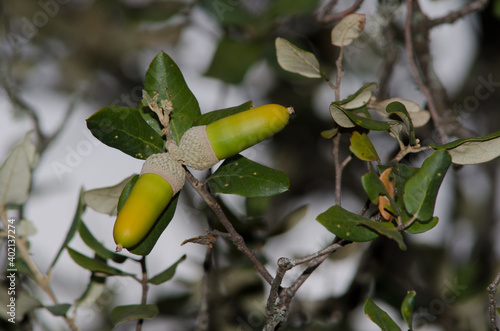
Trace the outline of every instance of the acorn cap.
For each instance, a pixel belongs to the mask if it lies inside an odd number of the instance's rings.
[[[186,131],[183,135],[179,144],[179,148],[182,154],[182,160],[185,165],[197,170],[206,170],[210,168],[220,161],[215,154],[208,139],[206,131],[206,126],[195,126]]]
[[[185,181],[185,171],[180,163],[175,160],[170,154],[166,153],[159,153],[151,155],[147,158],[141,170],[141,175],[145,173],[153,173],[158,175],[165,179],[171,186],[173,191],[173,196],[182,189]]]

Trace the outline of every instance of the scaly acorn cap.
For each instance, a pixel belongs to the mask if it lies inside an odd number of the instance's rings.
[[[147,173],[153,173],[158,175],[165,179],[171,186],[173,191],[173,195],[180,191],[184,185],[185,181],[185,171],[181,164],[177,161],[168,153],[159,153],[151,155],[147,158],[141,170],[141,175]]]
[[[215,154],[208,139],[205,125],[201,126],[194,126],[187,130],[183,135],[179,144],[179,148],[181,152],[182,162],[193,169],[200,170],[205,170],[210,168],[220,161]]]

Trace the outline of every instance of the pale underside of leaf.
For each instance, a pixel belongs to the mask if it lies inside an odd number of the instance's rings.
[[[133,175],[123,180],[123,181],[118,184],[110,187],[100,188],[87,191],[83,192],[83,199],[86,205],[98,212],[112,216],[117,215],[117,207],[119,198],[124,188],[130,180],[134,175]]]
[[[319,63],[315,55],[309,52],[303,50],[290,43],[290,42],[283,38],[277,37],[275,42],[278,64],[285,70],[310,78],[321,78],[321,73]]]
[[[0,205],[13,204],[22,204],[28,199],[28,193],[31,181],[31,171],[35,166],[38,160],[38,154],[35,146],[30,138],[31,132],[27,132],[22,141],[11,150],[8,156],[3,164],[0,168]]]
[[[351,14],[345,17],[332,29],[331,36],[331,41],[333,45],[340,47],[346,46],[352,43],[355,39],[359,38],[361,31],[363,30],[366,19],[364,14],[356,14]]]
[[[389,98],[391,99],[384,100],[372,105],[372,107],[378,111],[380,115],[385,117],[389,117],[389,114],[385,110],[388,105],[393,102],[398,102],[402,103],[405,107],[410,117],[415,128],[424,126],[430,119],[430,115],[429,111],[423,109],[416,103],[412,101],[400,98]]]
[[[370,100],[372,96],[372,92],[378,88],[378,85],[375,83],[371,83],[364,86],[363,87],[363,88],[358,91],[358,93],[353,99],[346,103],[342,105],[344,109],[354,109],[362,107],[366,105]]]
[[[460,145],[455,148],[448,150],[454,164],[466,165],[467,164],[477,164],[487,162],[500,156],[500,137],[498,137],[493,139],[484,141],[474,141],[466,142]]]

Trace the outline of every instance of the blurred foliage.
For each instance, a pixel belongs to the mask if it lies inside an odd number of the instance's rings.
[[[308,195],[331,193],[334,177],[330,142],[318,134],[332,127],[327,104],[323,106],[323,116],[315,112],[318,87],[322,80],[308,80],[280,69],[276,61],[274,39],[280,36],[315,54],[327,75],[333,73],[336,50],[327,42],[333,23],[319,23],[314,16],[319,0],[295,1],[232,0],[168,1],[122,1],[118,0],[42,1],[1,1],[0,7],[2,40],[0,62],[1,75],[8,73],[21,92],[38,84],[58,92],[71,94],[83,84],[87,85],[86,98],[100,107],[106,105],[137,107],[142,96],[129,92],[143,86],[142,78],[152,55],[161,49],[176,49],[187,28],[205,29],[199,26],[198,15],[206,16],[217,27],[215,31],[203,31],[215,34],[219,41],[209,66],[203,74],[244,88],[246,75],[256,63],[265,60],[273,81],[263,99],[286,105],[293,105],[297,113],[289,128],[275,137],[271,146],[276,168],[286,173],[290,180],[290,191],[278,197],[247,200],[248,220],[235,215],[232,206],[220,201],[234,225],[257,255],[264,261],[262,249],[270,234],[277,235],[293,227],[294,222],[277,216],[295,199]],[[485,328],[484,320],[477,321],[476,310],[460,309],[477,303],[477,296],[484,295],[482,314],[486,311],[486,288],[498,268],[498,257],[494,251],[498,221],[498,192],[482,196],[480,203],[475,203],[467,186],[466,176],[457,168],[453,173],[451,216],[441,245],[429,245],[407,240],[408,251],[400,251],[395,243],[388,240],[378,240],[361,249],[361,261],[349,287],[340,295],[325,293],[324,299],[311,302],[297,298],[292,306],[288,330],[355,330],[349,314],[355,309],[363,306],[368,294],[398,309],[408,290],[416,290],[414,326],[438,324],[445,330],[481,330]],[[265,313],[261,311],[267,292],[248,261],[234,246],[216,246],[215,254],[221,265],[231,261],[231,268],[219,267],[209,280],[213,286],[209,310],[216,318],[210,321],[212,330],[234,330],[237,326],[247,330],[259,330],[264,322]],[[401,26],[391,15],[384,16],[384,6],[398,1],[379,1],[378,9],[387,24],[376,34],[362,35],[366,46],[347,56],[346,75],[364,82],[373,80],[374,73],[384,76],[378,69],[390,51],[403,45]],[[500,80],[500,58],[497,32],[500,28],[498,0],[492,2],[481,14],[477,23],[481,31],[477,56],[462,89],[452,98],[455,105],[474,95],[478,85],[477,77],[492,75],[494,81]],[[159,316],[177,319],[186,331],[193,329],[199,307],[200,283],[184,283],[185,291],[158,299]],[[481,101],[479,110],[466,114],[467,125],[481,133],[498,131],[500,94],[495,90],[489,98]],[[365,196],[359,174],[365,172],[364,163],[355,160],[343,174],[343,194],[360,198],[353,203],[362,206]],[[497,192],[493,186],[498,180],[498,161],[478,166],[474,175],[484,177],[489,185],[484,191]],[[471,232],[469,247],[463,254],[459,234],[464,225]],[[45,68],[56,68],[57,75],[49,76],[45,81],[33,80]],[[434,128],[429,125],[415,130],[417,137],[431,137]],[[350,142],[348,136],[341,140],[341,152],[348,154]],[[353,93],[347,85],[341,94]],[[391,95],[391,86],[382,89]],[[405,162],[419,161],[406,157]],[[433,303],[443,304],[436,309]],[[0,328],[8,327],[1,321]]]

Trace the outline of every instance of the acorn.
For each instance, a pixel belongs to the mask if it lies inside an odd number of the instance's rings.
[[[285,127],[288,122],[290,116],[294,111],[292,107],[287,108],[276,104],[269,104],[261,106],[226,117],[203,126],[195,126],[186,131],[180,140],[179,147],[181,162],[190,167],[197,170],[205,170],[210,168],[220,161],[227,158],[235,155],[251,146],[268,138],[280,131]]]
[[[167,206],[173,196],[180,191],[184,184],[185,180],[185,172],[182,166],[171,156],[167,153],[160,153],[149,156],[143,165],[140,176],[120,211],[115,222],[113,232],[117,253],[124,248],[131,248],[138,244],[148,233],[162,212]]]

